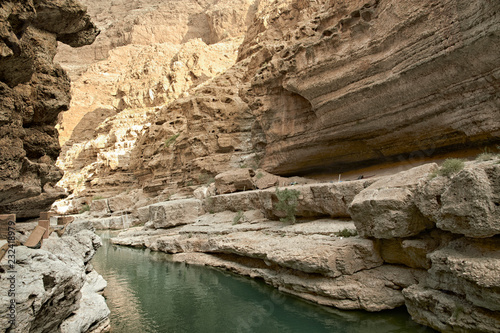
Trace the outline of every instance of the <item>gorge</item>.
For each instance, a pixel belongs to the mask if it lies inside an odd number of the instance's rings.
[[[75,296],[93,271],[89,260],[98,246],[90,229],[125,229],[111,243],[169,253],[172,261],[215,267],[262,280],[284,292],[336,309],[376,312],[405,306],[415,322],[442,332],[500,332],[499,300],[500,280],[500,154],[500,4],[495,1],[427,0],[421,2],[385,0],[286,0],[116,1],[79,0],[86,8],[73,1],[29,0],[2,3],[0,15],[0,100],[0,214],[14,214],[25,227],[44,210],[74,217],[74,231],[60,238],[53,231],[49,244],[74,244],[70,237],[94,244],[90,258],[86,253],[78,269],[82,281],[74,284]],[[108,329],[105,318],[91,319],[97,330]],[[64,327],[65,311],[53,322],[46,327]],[[28,236],[22,226],[19,238]],[[49,246],[33,252],[58,248]]]

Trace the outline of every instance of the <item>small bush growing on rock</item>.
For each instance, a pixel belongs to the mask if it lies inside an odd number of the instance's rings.
[[[210,185],[210,184],[215,182],[215,178],[208,174],[204,173],[200,173],[198,177],[198,180],[203,184]]]
[[[84,204],[79,212],[79,214],[81,214],[87,211],[90,211],[90,206],[88,204]]]
[[[244,219],[244,215],[243,211],[239,210],[233,219],[233,225],[237,224],[243,221]]]
[[[166,147],[168,147],[174,143],[178,137],[179,137],[180,133],[173,135],[167,139],[166,139],[164,143]]]
[[[95,196],[91,199],[94,201],[104,199],[104,197],[99,195],[97,196]]]
[[[454,174],[457,173],[463,169],[465,165],[463,160],[461,159],[451,158],[453,159],[448,159],[444,161],[437,173],[438,175],[442,176],[449,177]]]
[[[296,221],[295,214],[299,196],[300,196],[300,191],[296,190],[290,190],[288,189],[280,190],[277,186],[276,191],[276,195],[278,199],[278,203],[275,204],[275,209],[279,210],[285,213],[286,217],[279,219],[283,222],[288,222],[295,223]]]
[[[345,229],[342,230],[334,234],[337,236],[340,237],[353,237],[358,235],[357,230],[354,230],[345,228]]]
[[[477,161],[486,161],[495,159],[500,158],[500,154],[498,153],[494,153],[487,148],[485,148],[483,152],[484,153],[479,154],[476,158]],[[500,147],[496,147],[499,148],[500,150]]]

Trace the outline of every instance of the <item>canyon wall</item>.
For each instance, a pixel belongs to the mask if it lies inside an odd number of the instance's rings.
[[[443,176],[445,168],[430,163],[389,176],[343,182],[307,184],[248,191],[236,185],[251,182],[257,187],[267,175],[262,171],[233,173],[234,178],[217,176],[216,185],[219,194],[233,185],[229,194],[203,196],[201,191],[194,197],[155,203],[142,210],[143,227],[128,229],[111,240],[116,244],[148,248],[173,254],[174,261],[217,267],[254,278],[260,278],[280,290],[320,304],[348,310],[380,311],[405,306],[415,321],[443,332],[499,332],[500,262],[500,155],[466,163],[462,170]],[[287,206],[292,208],[297,223],[287,222]]]
[[[285,175],[323,171],[337,172],[361,165],[405,159],[416,151],[427,157],[439,152],[452,151],[499,141],[499,56],[500,37],[498,29],[500,3],[490,1],[418,1],[367,1],[282,1],[280,10],[265,6],[250,28],[240,49],[239,58],[258,57],[263,58],[261,70],[251,78],[251,88],[241,93],[256,118],[255,127],[265,139],[262,145],[262,167],[270,172]]]
[[[62,116],[59,129],[69,155],[63,155],[60,166],[73,172],[64,186],[72,191],[79,188],[77,196],[88,196],[115,187],[115,193],[119,191],[119,179],[125,179],[125,185],[144,189],[152,196],[187,186],[201,184],[224,170],[240,166],[262,167],[266,171],[279,175],[336,174],[352,169],[384,162],[403,161],[415,157],[428,158],[438,154],[491,145],[500,142],[498,64],[500,39],[496,28],[500,21],[498,3],[490,1],[479,2],[431,0],[415,4],[408,1],[314,1],[283,0],[246,3],[234,14],[232,4],[223,1],[200,8],[204,20],[184,20],[179,29],[199,32],[192,35],[182,33],[183,39],[150,46],[129,45],[106,52],[108,59],[89,67],[74,84],[75,100],[70,111]],[[237,53],[234,46],[217,49],[229,60],[220,70],[203,73],[189,69],[189,61],[184,59],[188,69],[175,63],[177,58],[172,58],[169,69],[155,61],[145,63],[137,57],[154,58],[154,52],[167,57],[164,45],[193,44],[187,39],[197,37],[208,47],[229,43],[229,39],[207,37],[199,31],[225,31],[227,36],[241,36],[244,30],[243,23],[249,24]],[[136,116],[140,130],[130,129],[135,134],[115,142],[116,148],[95,149],[96,140],[123,109]],[[139,39],[132,36],[157,22],[145,15],[143,20],[136,20],[124,43],[154,43],[159,36],[156,32]],[[121,155],[121,168],[104,168],[98,173],[85,169],[106,154]],[[224,27],[205,29],[198,25],[207,21],[225,23]],[[72,165],[75,150],[85,150],[79,166]],[[127,15],[149,12],[150,5],[145,3]],[[214,8],[232,15],[215,20]],[[179,11],[192,10],[188,3],[175,7]],[[109,24],[109,34],[116,37],[117,26]],[[110,14],[103,15],[102,22],[112,20]],[[193,53],[206,54],[200,45]],[[120,150],[123,145],[130,147],[124,155]],[[135,121],[128,118],[131,129]],[[110,7],[109,14],[119,7]],[[175,136],[175,142],[165,143]],[[71,148],[73,141],[80,146]]]
[[[2,151],[0,158],[0,213],[14,213],[20,219],[38,216],[39,212],[49,209],[54,200],[65,196],[64,190],[54,186],[63,174],[55,165],[55,161],[59,155],[60,149],[57,132],[54,127],[59,113],[68,109],[70,100],[70,81],[64,70],[53,61],[59,41],[75,48],[92,43],[98,34],[98,30],[91,21],[84,8],[75,1],[68,1],[63,4],[57,1],[42,0],[36,1],[2,1],[0,15],[0,145]]]

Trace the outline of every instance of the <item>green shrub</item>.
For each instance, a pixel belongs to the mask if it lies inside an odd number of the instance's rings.
[[[495,153],[492,151],[487,147],[486,146],[483,150],[483,153],[479,154],[476,158],[477,161],[486,161],[500,158],[500,153]],[[497,146],[497,149],[500,149],[500,146]]]
[[[104,199],[104,197],[99,195],[95,196],[92,198],[92,202],[93,201]]]
[[[277,186],[276,191],[276,195],[278,199],[278,203],[275,204],[275,209],[279,210],[286,214],[286,217],[279,219],[283,222],[288,222],[295,223],[296,221],[295,214],[299,196],[300,196],[300,191],[296,190],[290,190],[288,189],[280,190]]]
[[[264,175],[260,172],[258,172],[256,176],[257,179],[261,179]]]
[[[449,177],[454,174],[457,173],[463,169],[465,165],[463,159],[452,158],[444,161],[437,173],[441,176]]]
[[[244,219],[244,215],[243,211],[239,210],[235,216],[234,215],[233,221],[233,225],[237,224],[243,221]]]
[[[204,173],[200,173],[198,177],[198,180],[203,184],[210,185],[210,184],[215,182],[215,178],[212,176],[208,174]]]
[[[179,137],[180,133],[173,135],[164,141],[165,146],[168,147],[173,144],[174,144],[174,143],[178,137]]]
[[[90,206],[88,204],[84,204],[79,212],[79,214],[81,214],[85,212],[90,211]]]
[[[357,236],[357,230],[354,230],[345,228],[345,229],[342,230],[336,233],[335,232],[336,236],[343,237],[350,237]]]
[[[493,153],[488,153],[487,152],[479,154],[476,158],[477,161],[485,161],[492,160],[498,157],[498,155]]]

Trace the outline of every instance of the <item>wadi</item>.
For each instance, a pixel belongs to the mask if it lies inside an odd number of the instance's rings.
[[[0,266],[1,332],[104,332],[114,330],[106,300],[106,282],[91,262],[102,243],[96,231],[115,230],[110,241],[115,248],[131,247],[169,254],[169,261],[204,266],[263,281],[284,293],[333,309],[374,312],[404,308],[415,323],[440,332],[500,332],[500,41],[500,3],[487,0],[474,1],[424,0],[419,2],[387,0],[232,0],[171,1],[7,0],[0,3],[0,244],[4,250]],[[11,296],[9,259],[16,261],[16,297]],[[15,323],[9,318],[11,301],[15,303]],[[8,227],[15,224],[15,231],[9,239]]]

